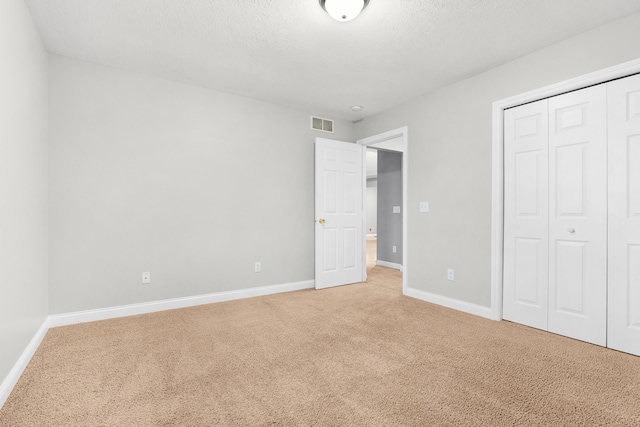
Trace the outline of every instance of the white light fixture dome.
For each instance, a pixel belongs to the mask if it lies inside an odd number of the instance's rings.
[[[369,0],[319,0],[320,4],[331,17],[336,20],[342,22],[346,22],[352,20],[357,17],[364,8],[369,4]]]

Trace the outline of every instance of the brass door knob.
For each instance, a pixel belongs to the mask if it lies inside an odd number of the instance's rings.
[[[321,224],[324,224],[326,222],[324,218],[320,218],[318,222]]]

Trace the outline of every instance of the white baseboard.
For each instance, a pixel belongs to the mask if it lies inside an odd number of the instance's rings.
[[[377,233],[368,233],[367,232],[366,237],[377,237]]]
[[[265,286],[238,290],[163,300],[91,310],[53,315],[49,315],[49,327],[55,327],[116,318],[195,306],[213,303],[274,294],[314,288],[315,284],[314,279],[309,281],[295,282],[286,284]]]
[[[53,315],[47,317],[5,379],[0,385],[0,407],[1,409],[47,332],[49,328],[128,316],[214,303],[294,291],[314,288],[315,280],[309,280],[278,285],[273,285],[187,297],[120,306],[77,312]]]
[[[378,265],[384,267],[390,268],[398,270],[403,271],[403,267],[401,264],[388,262],[379,260],[376,260],[376,265]]]
[[[3,406],[17,382],[26,368],[48,330],[48,319],[45,319],[13,367],[0,385],[0,409]]]
[[[428,302],[443,306],[449,308],[475,315],[493,320],[493,314],[491,308],[443,296],[412,288],[407,287],[405,295]]]

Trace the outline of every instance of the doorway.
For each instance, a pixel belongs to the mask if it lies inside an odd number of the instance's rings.
[[[365,171],[363,182],[363,223],[365,232],[363,236],[363,261],[366,267],[363,271],[363,281],[367,281],[367,274],[377,266],[396,269],[402,272],[402,292],[406,295],[407,251],[407,199],[408,129],[404,127],[360,140],[357,142],[365,147],[363,158],[363,171]]]

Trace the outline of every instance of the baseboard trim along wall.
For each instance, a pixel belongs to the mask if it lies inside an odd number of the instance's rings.
[[[315,288],[315,280],[307,281],[295,282],[284,284],[266,286],[187,297],[163,300],[91,310],[53,315],[47,317],[5,379],[0,385],[0,409],[3,406],[37,349],[49,328],[136,315],[208,304],[295,291]]]
[[[398,270],[403,271],[403,267],[401,264],[388,262],[387,261],[377,260],[376,261],[376,265],[380,266],[394,269]]]
[[[315,283],[312,279],[308,281],[296,282],[285,284],[266,286],[208,294],[127,305],[69,313],[48,316],[48,327],[55,327],[116,318],[182,308],[254,297],[314,288]]]
[[[48,319],[45,319],[17,361],[4,380],[0,385],[0,409],[4,405],[14,387],[41,343],[49,328],[48,325]]]
[[[427,292],[413,288],[407,287],[405,295],[427,302],[433,303],[438,305],[475,315],[493,320],[493,317],[491,308],[439,295]]]

